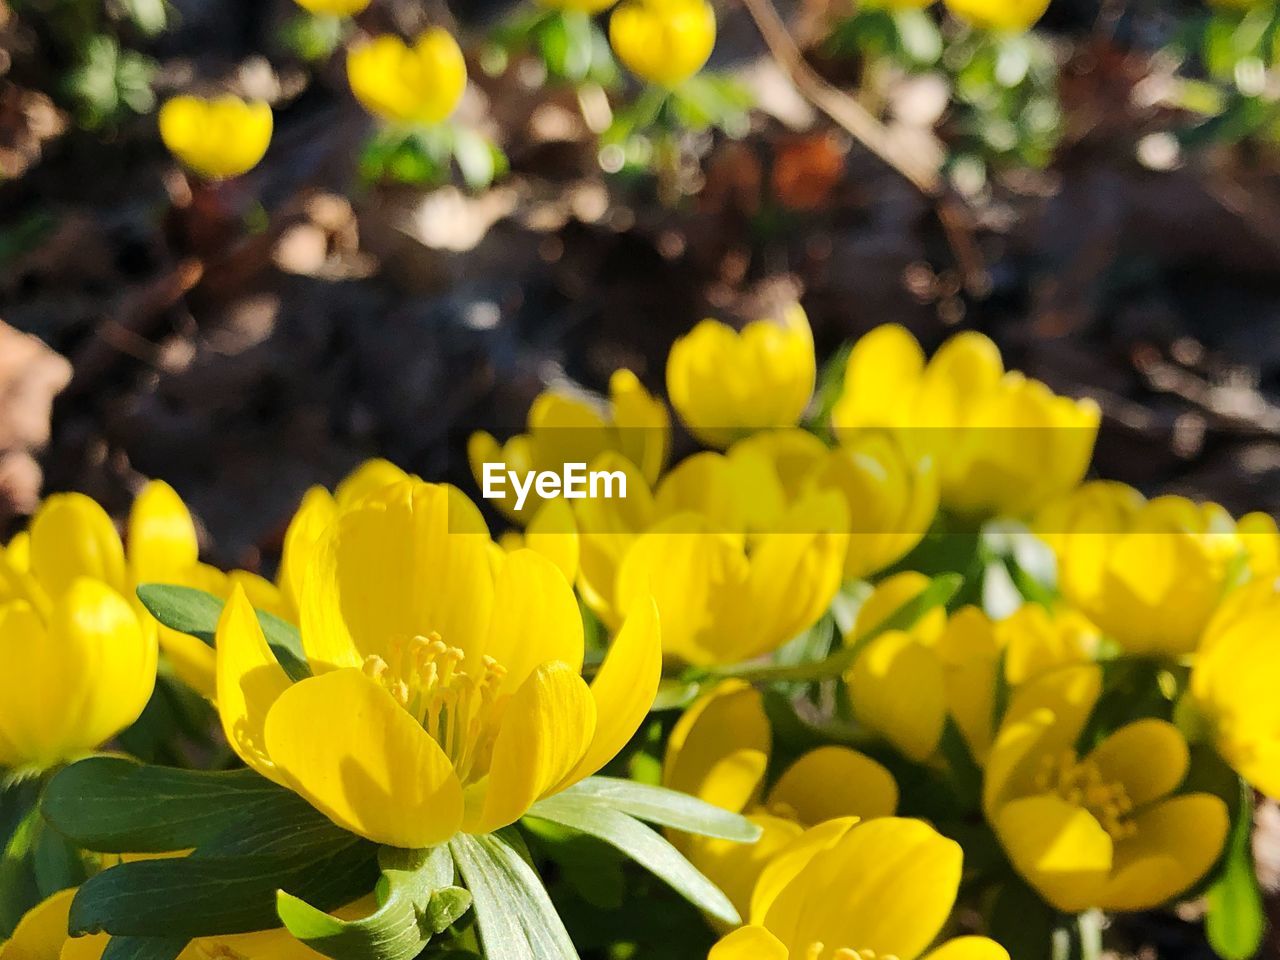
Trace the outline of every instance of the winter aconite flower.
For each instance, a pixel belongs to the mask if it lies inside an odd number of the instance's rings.
[[[397,36],[383,35],[358,45],[348,53],[347,64],[348,78],[353,94],[369,112],[391,123],[433,125],[447,119],[457,108],[467,85],[467,68],[462,52],[454,38],[442,28],[431,28],[420,35],[411,46]]]
[[[1280,679],[1280,646],[1276,642],[1280,627],[1280,594],[1273,579],[1247,585],[1230,596],[1210,623],[1194,659],[1190,688],[1193,703],[1207,723],[1217,750],[1247,781],[1271,797],[1280,797],[1280,699],[1275,695]]]
[[[713,447],[725,448],[735,440],[764,429],[792,427],[798,423],[811,399],[816,379],[816,364],[812,333],[803,310],[796,304],[786,310],[780,322],[768,318],[750,323],[740,332],[719,321],[706,319],[674,343],[669,353],[666,374],[668,394],[682,421],[699,440]]]
[[[988,818],[1017,871],[1050,903],[1066,913],[1096,908],[1131,911],[1155,907],[1190,889],[1218,859],[1229,826],[1226,806],[1220,798],[1206,793],[1178,793],[1189,770],[1189,747],[1176,727],[1159,719],[1141,719],[1120,727],[1091,748],[1078,743],[1101,692],[1101,669],[1093,664],[1056,670],[1025,685],[1014,694],[986,764],[983,803]]]
[[[832,423],[841,437],[851,437],[868,428],[893,430],[908,451],[931,456],[938,470],[944,506],[965,517],[981,519],[995,514],[1025,517],[1052,499],[1068,493],[1082,481],[1090,460],[1101,416],[1095,403],[1057,396],[1043,384],[1006,370],[997,346],[983,335],[969,331],[950,338],[928,362],[915,338],[903,327],[885,324],[857,341],[847,363],[843,392],[833,410]]]
[[[213,99],[204,99],[193,96],[178,96],[166,102],[160,109],[158,119],[161,136],[166,146],[183,165],[203,178],[216,181],[239,176],[256,166],[266,153],[273,131],[273,114],[266,102],[246,101],[229,95]]]
[[[372,0],[297,0],[298,4],[311,13],[318,16],[345,17],[355,16],[365,10]]]
[[[1198,504],[1181,497],[1164,496],[1148,501],[1137,491],[1117,482],[1094,482],[1046,508],[1036,520],[1036,531],[1057,552],[1060,588],[1067,599],[1130,653],[1180,655],[1192,652],[1231,583],[1245,571],[1250,555],[1231,516],[1218,504]]]
[[[1044,15],[1049,5],[1049,0],[945,0],[946,7],[956,18],[978,28],[1013,33],[1023,32],[1029,29]]]
[[[668,742],[663,770],[663,785],[734,812],[744,812],[763,832],[756,844],[745,845],[707,837],[672,833],[672,840],[700,870],[722,889],[744,917],[748,914],[756,881],[774,855],[799,838],[806,828],[840,817],[875,818],[894,814],[899,793],[892,775],[875,760],[844,746],[821,746],[804,754],[784,770],[762,798],[772,747],[772,732],[760,692],[743,682],[732,680],[722,682],[694,703],[675,725]]]
[[[0,556],[0,768],[44,769],[93,751],[136,720],[153,692],[158,654],[155,627],[131,600],[130,576],[121,539],[106,512],[90,498],[74,493],[51,496],[38,510],[27,533]]]
[[[961,880],[963,856],[960,846],[921,821],[888,817],[854,825],[838,820],[813,828],[787,848],[762,872],[753,897],[750,924],[728,935],[711,950],[708,960],[835,960],[894,957],[904,960],[916,960],[924,953],[927,960],[1008,960],[1008,953],[995,942],[978,936],[953,939],[925,954],[950,918]]]
[[[715,44],[717,29],[714,8],[705,0],[625,0],[611,15],[609,30],[610,43],[618,57],[633,74],[650,83],[667,88],[677,88],[701,69],[710,57]]]
[[[263,775],[295,791],[342,828],[376,842],[402,848],[429,848],[459,833],[488,833],[515,822],[537,801],[595,773],[629,740],[651,706],[660,673],[660,641],[654,605],[637,604],[589,688],[581,677],[584,649],[582,621],[571,588],[555,564],[532,551],[496,552],[475,505],[453,488],[409,480],[369,496],[339,516],[323,536],[304,578],[300,632],[307,665],[291,664],[291,674],[277,661],[246,598],[238,591],[227,605],[217,629],[218,706],[226,736],[242,759]]]
[[[485,465],[490,463],[504,470],[561,472],[567,463],[591,463],[608,451],[619,453],[638,468],[646,484],[655,484],[665,465],[670,445],[670,419],[666,407],[650,394],[632,371],[624,369],[615,371],[610,380],[607,402],[585,395],[573,395],[555,388],[540,393],[529,408],[526,431],[501,444],[488,432],[478,432],[469,439],[468,454],[475,481],[483,490]],[[545,502],[531,489],[526,504],[518,511],[509,484],[501,497],[492,500],[513,522],[528,523]]]

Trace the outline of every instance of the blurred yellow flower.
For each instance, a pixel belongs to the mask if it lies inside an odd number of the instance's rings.
[[[1064,597],[1130,653],[1176,656],[1192,652],[1227,590],[1247,568],[1248,552],[1243,541],[1265,533],[1242,537],[1227,511],[1215,504],[1197,504],[1182,497],[1164,496],[1147,502],[1136,490],[1115,482],[1093,482],[1046,508],[1035,520],[1035,531],[1056,551],[1059,568],[1059,584]]]
[[[707,960],[835,960],[882,957],[915,960],[939,937],[951,914],[961,881],[963,856],[960,846],[921,821],[888,817],[857,825],[836,821],[813,828],[773,861],[761,875],[751,909],[750,924],[729,934],[712,949]],[[1008,953],[995,942],[978,936],[950,940],[926,954],[926,960],[1008,960]]]
[[[245,101],[230,95],[212,99],[183,95],[169,100],[159,110],[158,121],[161,136],[166,146],[182,164],[195,173],[209,180],[221,180],[239,176],[256,166],[263,158],[271,140],[273,129],[273,114],[266,102]]]
[[[50,496],[34,515],[28,533],[0,555],[0,768],[44,769],[89,753],[138,719],[154,688],[158,652],[155,629],[133,604],[124,551],[118,532],[103,509],[89,497],[73,493]]]
[[[499,444],[492,435],[482,431],[472,435],[468,444],[468,456],[475,481],[483,488],[485,463],[496,463],[515,471],[550,471],[559,474],[566,463],[591,463],[609,450],[620,454],[637,467],[646,484],[655,484],[665,464],[670,446],[670,418],[665,406],[648,392],[633,372],[620,368],[610,378],[608,404],[597,403],[593,397],[569,395],[555,390],[544,391],[532,402],[527,417],[527,431]],[[492,501],[512,522],[527,523],[545,502],[532,489],[522,510],[515,510],[515,495],[509,495]]]
[[[1280,687],[1280,645],[1275,641],[1280,631],[1280,592],[1274,579],[1252,583],[1229,596],[1210,624],[1194,660],[1190,684],[1192,700],[1201,715],[1207,720],[1217,750],[1248,782],[1270,797],[1280,797],[1280,698],[1275,694]]]
[[[507,555],[495,550],[476,506],[454,488],[409,480],[368,496],[345,512],[328,528],[304,577],[300,636],[313,676],[294,683],[276,661],[247,598],[238,590],[226,606],[217,631],[218,706],[226,736],[241,758],[264,776],[293,790],[341,827],[375,842],[411,849],[444,843],[458,832],[487,833],[517,821],[532,804],[596,772],[626,743],[649,711],[661,672],[661,644],[654,604],[639,604],[616,638],[590,689],[580,676],[584,652],[583,625],[573,591],[556,565],[530,549]]]
[[[502,549],[509,553],[522,549],[531,549],[552,561],[561,571],[571,585],[576,581],[579,569],[580,543],[572,508],[566,500],[558,499],[546,502],[522,532],[513,530],[503,533],[499,542]]]
[[[371,0],[297,0],[298,4],[314,15],[323,16],[349,17],[361,13],[370,5]]]
[[[799,304],[787,308],[781,323],[769,319],[752,322],[739,332],[719,321],[706,319],[674,343],[669,353],[666,374],[668,394],[682,421],[701,442],[723,450],[735,440],[761,430],[796,426],[810,401],[816,381],[816,362],[812,335],[807,318]]]
[[[762,801],[761,795],[772,747],[772,733],[760,693],[744,682],[724,680],[692,705],[675,725],[667,745],[663,769],[663,785],[734,812],[743,812],[764,832],[755,844],[743,844],[671,831],[672,842],[728,896],[743,917],[748,915],[757,879],[774,855],[797,839],[807,827],[842,817],[869,819],[892,815],[897,808],[898,788],[892,776],[881,764],[858,752],[842,746],[821,746],[802,755],[779,776]]]
[[[1050,903],[1066,913],[1096,908],[1127,911],[1155,908],[1186,891],[1204,875],[1219,856],[1228,830],[1228,812],[1221,798],[1203,793],[1178,794],[1189,769],[1189,749],[1179,729],[1161,720],[1143,719],[1124,725],[1081,754],[1077,745],[1101,692],[1101,667],[1086,664],[1052,671],[1023,686],[1013,695],[986,766],[983,801],[986,814],[1017,871]]]
[[[1050,0],[944,0],[945,6],[958,19],[978,28],[1006,32],[1022,32],[1031,28],[1044,14],[1048,8]]]
[[[706,0],[624,0],[612,14],[609,27],[610,42],[616,55],[631,72],[647,82],[666,88],[676,88],[702,69],[710,57],[715,44],[717,27],[714,9]]]
[[[887,324],[868,333],[855,344],[847,364],[843,392],[833,410],[832,422],[841,438],[850,438],[867,429],[892,429],[909,452],[933,457],[938,470],[943,505],[966,518],[982,519],[996,514],[1023,517],[1078,486],[1088,468],[1100,420],[1099,408],[1091,401],[1055,396],[1047,387],[1016,372],[1006,372],[997,346],[985,336],[972,332],[961,333],[948,340],[927,363],[920,345],[904,327]]]
[[[347,59],[348,80],[354,95],[370,113],[393,123],[432,125],[447,119],[457,108],[467,85],[467,69],[463,54],[454,38],[442,28],[431,28],[421,34],[411,46],[397,36],[383,35],[358,45],[349,51]]]

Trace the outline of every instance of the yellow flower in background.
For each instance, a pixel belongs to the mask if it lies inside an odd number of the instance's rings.
[[[349,50],[347,61],[348,80],[354,95],[370,113],[393,123],[431,125],[445,120],[454,112],[461,100],[467,84],[467,70],[464,56],[455,39],[443,28],[431,28],[421,34],[411,46],[397,36],[382,35]]]
[[[1023,32],[1031,28],[1047,11],[1050,0],[944,0],[945,6],[956,18],[976,28],[1006,32]]]
[[[1210,624],[1194,660],[1190,684],[1191,700],[1208,724],[1217,751],[1245,780],[1270,797],[1280,797],[1280,698],[1275,694],[1280,687],[1280,593],[1274,578],[1248,585],[1229,596]]]
[[[158,117],[159,130],[166,146],[184,166],[204,178],[215,181],[239,176],[256,166],[264,156],[271,140],[273,129],[273,114],[266,102],[246,101],[230,95],[212,99],[183,95],[169,100],[161,107]]]
[[[668,395],[680,418],[698,440],[722,450],[735,440],[761,430],[796,426],[811,400],[816,380],[816,363],[812,333],[805,313],[797,303],[786,310],[780,322],[770,319],[753,321],[740,332],[717,320],[704,320],[673,344],[669,353],[666,374]]]
[[[882,957],[915,960],[924,953],[927,960],[1008,960],[1008,953],[993,940],[968,936],[948,941],[925,954],[945,927],[954,905],[962,875],[963,855],[960,846],[921,821],[889,817],[851,826],[837,822],[814,828],[766,869],[760,879],[752,906],[750,924],[726,936],[710,951],[709,960],[835,960]]]
[[[843,746],[822,746],[801,756],[782,773],[762,800],[761,796],[772,748],[772,733],[760,693],[744,682],[732,680],[720,683],[694,703],[677,722],[668,741],[663,769],[663,785],[736,813],[743,813],[763,831],[760,841],[748,845],[670,831],[672,842],[728,896],[743,917],[748,915],[756,880],[774,856],[801,836],[805,829],[830,820],[851,817],[864,819],[891,816],[897,808],[898,788],[892,776],[879,762]]]
[[[949,339],[927,363],[920,345],[904,327],[887,324],[868,333],[855,344],[848,361],[842,395],[833,409],[832,424],[842,438],[853,438],[866,429],[894,430],[908,452],[932,457],[938,470],[943,505],[966,518],[981,519],[997,514],[1022,517],[1079,486],[1090,462],[1101,414],[1094,402],[1057,396],[1044,385],[1015,372],[1006,372],[997,345],[981,334],[966,331]]]
[[[499,542],[502,549],[509,553],[522,549],[531,549],[552,561],[561,571],[571,585],[577,580],[580,563],[580,542],[572,509],[567,500],[554,500],[546,503],[538,512],[523,532],[511,530],[502,534]]]
[[[132,603],[124,550],[118,533],[104,510],[89,497],[69,492],[49,497],[33,517],[28,536],[11,545],[0,559],[0,768],[43,769],[90,753],[136,720],[153,693],[157,659],[156,632]]]
[[[312,14],[320,16],[328,16],[347,17],[356,15],[364,11],[370,4],[371,0],[297,0],[298,4]]]
[[[1194,651],[1207,625],[1228,589],[1247,571],[1249,555],[1244,542],[1266,534],[1242,536],[1228,513],[1217,504],[1198,504],[1181,497],[1166,496],[1147,501],[1134,489],[1114,482],[1093,482],[1046,508],[1034,522],[1035,532],[1053,548],[1058,559],[1060,587],[1064,597],[1130,653],[1178,656]]]
[[[661,87],[676,88],[702,69],[710,57],[715,45],[717,27],[714,9],[706,0],[624,0],[612,14],[609,27],[610,42],[615,54],[632,73],[644,80]]]
[[[304,579],[300,633],[312,676],[294,683],[275,659],[246,596],[237,590],[225,609],[217,630],[218,707],[227,738],[244,761],[264,776],[297,792],[340,827],[376,842],[408,849],[444,843],[458,832],[487,833],[516,821],[536,802],[596,772],[620,750],[646,717],[661,673],[661,646],[654,604],[639,605],[621,630],[590,688],[580,677],[584,653],[582,620],[572,590],[555,564],[529,549],[508,555],[494,551],[482,518],[472,502],[454,488],[409,480],[367,497],[337,518],[324,535]]]
[[[670,444],[670,418],[664,405],[650,394],[631,370],[621,369],[611,375],[607,405],[588,395],[571,395],[552,389],[537,395],[527,415],[527,431],[501,444],[488,432],[476,432],[468,441],[468,456],[475,481],[483,490],[485,464],[497,464],[499,469],[518,471],[549,471],[561,474],[566,463],[592,463],[607,452],[616,452],[636,467],[645,484],[654,485],[666,463]],[[531,489],[522,510],[515,510],[516,499],[509,483],[505,485],[506,496],[491,500],[513,523],[527,523],[545,502]]]
[[[1078,752],[1078,743],[1101,692],[1102,672],[1095,664],[1055,670],[1023,686],[1014,694],[986,765],[983,801],[986,815],[1018,872],[1050,903],[1066,913],[1096,908],[1126,911],[1143,910],[1161,905],[1192,887],[1218,859],[1228,830],[1228,812],[1221,798],[1203,793],[1177,794],[1189,769],[1189,747],[1173,724],[1148,718],[1121,726],[1094,747]]]

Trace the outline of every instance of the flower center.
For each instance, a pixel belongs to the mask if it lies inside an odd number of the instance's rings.
[[[1115,841],[1133,837],[1138,830],[1132,819],[1134,805],[1125,786],[1117,781],[1107,781],[1096,763],[1088,759],[1080,760],[1074,750],[1068,749],[1059,754],[1043,757],[1034,782],[1037,789],[1044,792],[1054,792],[1068,802],[1089,812]]]
[[[449,758],[459,779],[465,784],[480,778],[487,773],[503,701],[498,692],[507,670],[491,657],[483,657],[478,675],[474,676],[458,668],[466,660],[464,651],[446,644],[433,632],[429,637],[418,636],[393,640],[385,658],[375,655],[366,657],[363,667],[364,673],[379,682],[437,743]]]
[[[815,942],[810,944],[806,951],[805,960],[858,960],[899,960],[894,954],[879,954],[875,951],[868,949],[856,950],[846,947],[837,949],[827,955],[825,945],[821,942]]]

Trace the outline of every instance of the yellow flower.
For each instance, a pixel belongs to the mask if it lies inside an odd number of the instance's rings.
[[[182,164],[197,174],[209,180],[220,180],[238,176],[250,170],[262,160],[272,137],[273,117],[270,106],[264,102],[244,101],[231,95],[208,100],[192,96],[178,96],[166,102],[159,112],[158,120],[161,136],[166,146]]]
[[[514,530],[505,532],[500,539],[501,548],[509,553],[524,549],[531,549],[552,561],[561,570],[570,584],[574,583],[578,575],[580,551],[580,544],[573,512],[568,501],[559,499],[547,502],[538,512],[523,533]]]
[[[487,833],[516,821],[536,802],[596,772],[624,745],[649,711],[661,673],[660,639],[654,606],[640,604],[621,630],[590,689],[580,676],[584,653],[582,624],[574,593],[554,564],[529,549],[506,555],[494,550],[476,506],[454,488],[409,480],[367,497],[330,525],[304,578],[300,636],[313,676],[294,683],[275,660],[247,599],[237,590],[225,609],[217,630],[218,705],[224,731],[237,754],[262,775],[295,791],[342,828],[376,842],[410,849],[444,843],[458,832]]]
[[[77,891],[73,888],[56,893],[25,914],[11,938],[0,945],[0,960],[100,960],[110,938],[106,933],[73,938],[67,932],[71,903]],[[323,956],[297,940],[282,928],[260,932],[199,939],[189,944],[180,954],[177,960],[206,960],[217,957],[269,957],[273,960],[318,960]],[[361,903],[336,911],[335,916],[344,919],[356,919],[369,913],[371,904]]]
[[[1280,649],[1275,640],[1280,627],[1280,595],[1274,578],[1248,585],[1230,595],[1209,625],[1193,665],[1190,686],[1193,704],[1207,721],[1217,750],[1247,781],[1271,797],[1280,797],[1280,699],[1275,695],[1280,678]]]
[[[34,516],[28,533],[0,557],[0,767],[43,769],[90,752],[137,720],[154,688],[157,654],[156,633],[131,604],[124,549],[111,520],[98,504],[81,494],[60,494],[48,498]]]
[[[354,95],[369,112],[393,123],[432,125],[447,119],[456,109],[466,88],[467,72],[464,56],[456,41],[448,32],[440,28],[431,28],[420,35],[411,47],[397,36],[383,35],[350,49],[347,60],[348,81]]]
[[[952,913],[961,878],[963,855],[960,846],[921,821],[888,817],[852,826],[840,820],[811,829],[762,873],[752,905],[750,924],[728,935],[711,950],[708,960],[848,960],[879,957],[917,960],[937,938]],[[978,937],[961,937],[947,942],[926,954],[926,960],[1008,960],[1008,953],[992,940]]]
[[[846,816],[867,819],[893,815],[899,795],[893,776],[877,762],[856,751],[840,746],[822,746],[801,756],[780,775],[762,802],[760,796],[772,748],[772,734],[760,693],[743,682],[731,680],[720,683],[691,706],[677,723],[668,742],[663,770],[663,785],[736,813],[744,812],[763,830],[760,841],[748,845],[671,831],[672,842],[728,896],[743,917],[748,914],[757,878],[775,854],[798,838],[807,827]]]
[[[1006,32],[1023,32],[1029,29],[1044,15],[1049,5],[1049,0],[944,0],[947,9],[958,19],[978,28]]]
[[[740,332],[719,321],[706,319],[674,343],[669,354],[666,374],[668,394],[679,416],[692,433],[705,444],[723,449],[735,440],[760,430],[796,426],[810,401],[816,381],[816,362],[811,330],[803,310],[795,304],[787,310],[781,324],[772,320],[753,321]]]
[[[497,464],[503,469],[517,471],[550,471],[559,474],[567,463],[591,463],[608,451],[618,453],[636,467],[647,484],[655,484],[666,462],[670,444],[670,418],[664,405],[646,390],[634,373],[623,368],[611,375],[607,407],[591,397],[570,395],[554,390],[542,391],[531,405],[527,417],[527,431],[501,444],[483,430],[472,435],[468,444],[468,455],[475,482],[483,488],[485,463]],[[544,503],[531,488],[525,506],[518,512],[508,483],[508,495],[491,501],[514,523],[527,523]]]
[[[647,82],[666,88],[678,87],[700,70],[710,57],[715,44],[717,27],[714,9],[706,0],[625,0],[611,15],[609,34],[613,50],[630,71]]]
[[[1247,566],[1248,556],[1243,540],[1264,534],[1241,537],[1231,517],[1218,504],[1198,504],[1181,497],[1163,496],[1147,502],[1136,490],[1117,483],[1093,482],[1046,508],[1035,521],[1036,532],[1053,548],[1058,558],[1060,587],[1067,600],[1131,653],[1176,656],[1192,652],[1224,594]]]
[[[1094,908],[1129,911],[1153,908],[1185,892],[1208,871],[1220,854],[1228,827],[1228,810],[1221,799],[1205,793],[1177,794],[1189,769],[1189,749],[1181,733],[1170,723],[1153,719],[1138,720],[1116,730],[1091,749],[1078,752],[1078,742],[1101,692],[1101,668],[1093,664],[1056,670],[1021,687],[1012,698],[986,765],[983,800],[985,812],[1015,868],[1049,903],[1068,913]]]
[[[323,16],[349,17],[359,14],[369,6],[371,0],[297,0],[298,4],[314,15]]]
[[[721,454],[706,452],[689,458],[670,472],[652,495],[632,467],[627,499],[576,501],[581,553],[579,584],[584,599],[608,626],[616,626],[639,605],[655,600],[662,618],[664,650],[673,658],[695,665],[732,664],[773,651],[817,622],[839,588],[847,544],[845,508],[839,494],[822,490],[798,502],[774,527],[748,537],[744,493],[751,489],[732,460]],[[605,456],[592,469],[628,469],[622,458]]]
[[[944,506],[965,517],[980,519],[996,514],[1025,516],[1078,486],[1088,467],[1101,418],[1095,403],[1056,396],[1044,385],[1015,372],[1006,372],[997,346],[983,335],[969,331],[950,338],[927,364],[917,340],[901,325],[884,325],[858,340],[849,358],[842,395],[833,410],[832,423],[841,437],[851,437],[868,428],[894,430],[908,451],[933,457],[938,469]]]

